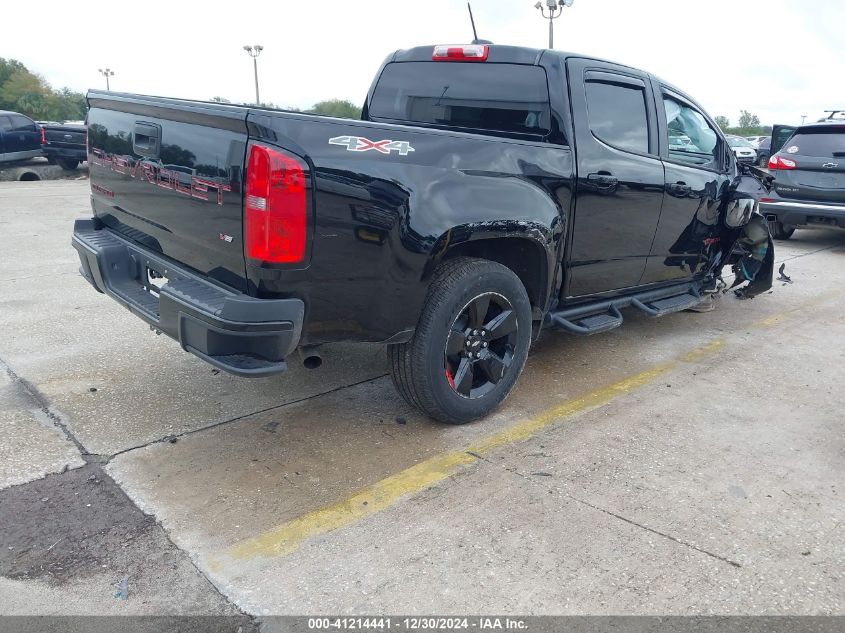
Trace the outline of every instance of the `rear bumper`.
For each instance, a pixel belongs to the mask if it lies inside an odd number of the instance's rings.
[[[300,338],[304,316],[304,303],[298,299],[263,300],[220,287],[198,274],[164,259],[160,256],[120,237],[102,226],[97,219],[79,219],[75,222],[72,244],[78,252],[81,263],[80,273],[98,290],[108,295],[159,331],[178,341],[183,349],[219,368],[236,375],[247,377],[258,377],[282,373],[287,367],[284,359],[296,349]],[[148,270],[157,272],[168,279],[156,294],[149,289]]]
[[[793,226],[812,225],[845,228],[845,205],[840,205],[788,200],[777,200],[770,202],[760,202],[760,213],[769,218],[773,217],[785,225]]]
[[[81,161],[87,161],[87,152],[86,148],[76,148],[54,147],[47,145],[41,147],[44,155],[49,157],[75,159]]]

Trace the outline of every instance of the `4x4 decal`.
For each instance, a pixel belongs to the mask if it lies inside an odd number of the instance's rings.
[[[364,137],[352,136],[338,136],[329,139],[329,144],[334,145],[338,145],[346,147],[347,151],[360,152],[374,150],[383,154],[389,154],[394,151],[401,156],[406,156],[410,152],[415,151],[408,141],[381,140],[377,141],[372,141]]]

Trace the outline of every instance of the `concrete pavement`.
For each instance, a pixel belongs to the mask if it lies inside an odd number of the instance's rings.
[[[174,552],[191,563],[178,573],[204,579],[181,594],[182,612],[270,614],[303,613],[618,613],[842,614],[842,492],[845,479],[842,403],[845,276],[845,232],[800,231],[776,251],[794,282],[748,302],[726,294],[716,312],[675,314],[655,321],[628,311],[623,328],[601,336],[580,338],[548,331],[534,347],[519,385],[501,411],[481,422],[461,427],[439,426],[412,412],[391,388],[378,347],[349,345],[329,348],[321,370],[295,368],[281,378],[246,381],[215,372],[99,294],[75,273],[76,257],[68,242],[73,218],[86,213],[87,187],[77,182],[0,185],[0,221],[10,237],[0,272],[0,358],[45,404],[48,421],[19,417],[32,403],[4,395],[4,407],[16,420],[0,427],[11,460],[6,462],[15,501],[32,479],[89,461],[156,525]],[[42,580],[45,601],[78,593],[88,580],[71,576],[58,583]],[[149,603],[167,613],[175,608],[150,586]],[[23,591],[9,578],[0,579],[0,597]],[[112,595],[98,598],[114,610]]]

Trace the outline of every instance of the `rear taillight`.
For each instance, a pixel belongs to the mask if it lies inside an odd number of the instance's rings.
[[[306,248],[306,207],[305,166],[291,154],[259,144],[252,144],[247,163],[244,202],[244,255],[251,260],[270,263],[295,263],[303,261]]]
[[[432,60],[437,61],[486,61],[488,54],[488,45],[439,45],[434,47],[432,56]]]
[[[793,160],[782,157],[777,153],[769,158],[768,169],[771,170],[789,170],[797,168],[797,163]]]
[[[45,130],[42,126],[40,129],[40,143],[41,145],[45,145],[46,143]]]

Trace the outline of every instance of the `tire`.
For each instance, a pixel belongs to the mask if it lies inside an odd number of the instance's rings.
[[[498,407],[511,391],[523,369],[531,342],[532,314],[529,298],[521,281],[511,270],[500,264],[482,259],[456,258],[440,265],[434,274],[414,336],[410,342],[388,346],[388,358],[393,383],[405,400],[431,418],[450,424],[463,424],[486,416]]]
[[[768,166],[769,157],[764,155],[760,156],[757,163],[760,168],[767,168]]]
[[[80,161],[77,159],[61,158],[57,158],[56,161],[59,166],[63,169],[68,171],[72,171],[77,169]]]
[[[776,220],[768,220],[768,224],[769,230],[773,238],[777,240],[788,240],[793,234],[796,228],[792,227],[786,228],[786,225]]]

